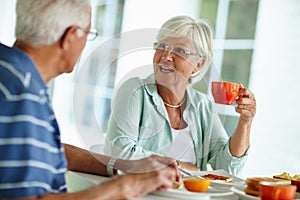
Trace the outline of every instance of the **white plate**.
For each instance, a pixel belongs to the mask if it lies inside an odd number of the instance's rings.
[[[233,183],[228,183],[220,182],[213,180],[211,180],[211,187],[222,189],[229,189],[233,187]]]
[[[190,192],[183,188],[184,189],[168,189],[167,191],[163,192],[153,192],[153,194],[154,194],[166,197],[170,197],[178,199],[195,200],[210,199],[210,197],[222,197],[235,194],[232,191],[215,189],[214,188],[210,188],[205,192],[202,193],[198,192]]]
[[[215,170],[211,171],[204,171],[194,172],[190,171],[192,175],[196,176],[199,175],[201,176],[207,174],[213,174],[223,176],[232,177],[233,179],[233,181],[229,183],[227,183],[215,180],[211,180],[211,187],[221,189],[228,189],[228,190],[234,186],[235,185],[241,185],[245,183],[245,180],[242,179],[235,176],[230,175],[229,173],[224,170]]]
[[[234,194],[231,190],[218,189],[209,187],[207,191],[205,192],[204,193],[204,194],[208,194],[211,198],[212,197],[226,196]],[[200,193],[194,192],[191,193],[195,193],[199,194]]]
[[[260,200],[260,198],[258,197],[252,196],[247,194],[242,190],[241,189],[236,187],[232,187],[231,190],[237,195],[238,195],[241,200]]]

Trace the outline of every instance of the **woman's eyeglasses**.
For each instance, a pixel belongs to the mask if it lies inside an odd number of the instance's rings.
[[[154,43],[154,48],[157,52],[162,53],[167,52],[165,51],[170,51],[172,54],[182,58],[186,58],[190,56],[197,56],[202,57],[199,53],[195,53],[193,52],[187,51],[180,47],[176,47],[168,46],[167,44],[161,43]]]

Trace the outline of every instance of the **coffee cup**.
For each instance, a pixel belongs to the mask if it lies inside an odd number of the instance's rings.
[[[215,103],[221,104],[225,104],[230,105],[237,99],[239,91],[241,87],[241,84],[239,83],[227,82],[218,82],[214,81],[213,83],[212,81],[211,89],[213,97],[214,97]]]
[[[285,185],[277,184],[273,182],[266,182],[262,181],[264,182],[260,182],[259,187],[259,195],[261,199],[262,200],[294,200],[296,194],[296,190],[298,188],[294,185]]]

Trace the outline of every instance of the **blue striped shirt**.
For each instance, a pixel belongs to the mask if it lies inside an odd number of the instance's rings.
[[[12,198],[36,196],[48,193],[59,193],[66,192],[65,174],[66,170],[66,159],[64,153],[64,149],[60,139],[60,134],[57,122],[47,94],[47,87],[30,58],[23,52],[15,48],[11,48],[0,44],[0,153],[0,198]]]

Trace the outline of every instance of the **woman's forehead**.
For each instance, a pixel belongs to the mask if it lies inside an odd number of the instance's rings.
[[[194,46],[195,44],[190,38],[186,37],[182,36],[184,37],[176,37],[168,36],[170,37],[166,37],[159,42],[164,42],[168,44],[169,45],[187,46],[190,47],[191,45]]]

